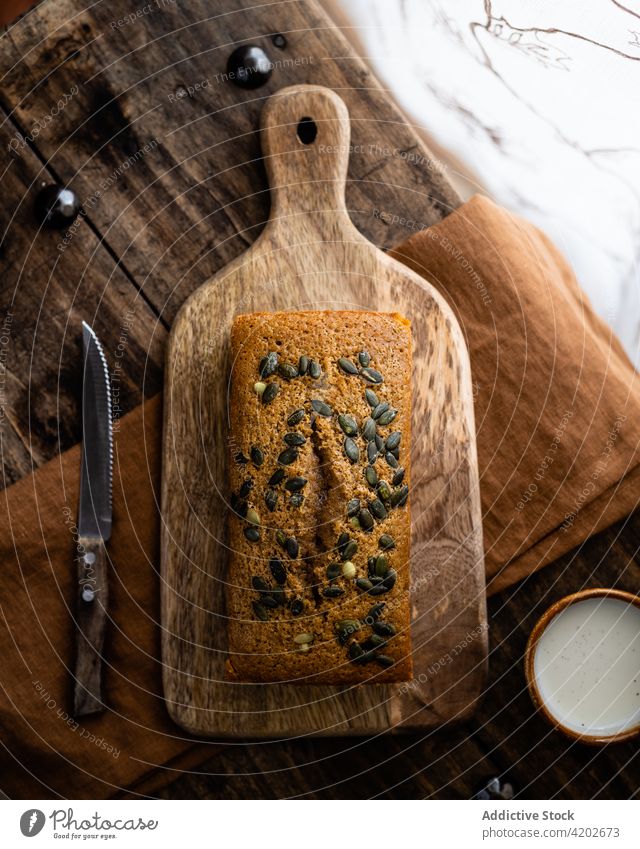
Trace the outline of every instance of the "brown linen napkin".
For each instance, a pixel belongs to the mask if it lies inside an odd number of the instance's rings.
[[[476,196],[439,224],[415,234],[391,253],[432,282],[451,304],[463,329],[470,354],[473,381],[488,592],[497,592],[533,572],[632,511],[638,502],[638,426],[640,411],[638,377],[615,335],[593,312],[565,259],[542,232],[481,196]]]
[[[474,384],[487,569],[491,592],[510,585],[634,509],[638,470],[635,427],[640,412],[634,371],[615,338],[593,314],[564,260],[540,232],[478,196],[433,228],[414,234],[394,254],[430,279],[453,305],[469,344]],[[73,596],[74,533],[80,453],[74,448],[3,493],[0,538],[3,571],[0,586],[2,663],[0,667],[0,787],[8,796],[86,798],[150,793],[215,752],[217,745],[195,741],[171,723],[162,703],[159,647],[158,494],[161,399],[155,397],[121,420],[116,440],[113,536],[108,548],[111,561],[111,623],[105,650],[107,713],[75,723],[69,717],[73,624],[68,602]]]

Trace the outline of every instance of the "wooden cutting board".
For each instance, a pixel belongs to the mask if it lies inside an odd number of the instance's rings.
[[[369,243],[352,225],[344,201],[350,137],[349,115],[341,98],[331,90],[317,86],[293,86],[270,97],[262,111],[262,145],[271,191],[271,213],[258,241],[192,295],[178,314],[168,342],[165,383],[162,500],[162,643],[164,694],[169,712],[178,725],[195,734],[218,737],[271,738],[304,735],[368,734],[388,730],[425,729],[469,714],[481,694],[486,672],[487,642],[482,541],[472,393],[468,356],[461,332],[449,307],[428,283]],[[224,587],[227,563],[226,530],[229,513],[226,497],[226,466],[234,451],[228,440],[229,335],[233,317],[240,313],[289,309],[351,309],[400,312],[411,320],[414,339],[413,387],[411,612],[415,679],[407,684],[348,687],[237,684],[224,680],[226,637]],[[389,214],[406,214],[406,210],[384,210]]]

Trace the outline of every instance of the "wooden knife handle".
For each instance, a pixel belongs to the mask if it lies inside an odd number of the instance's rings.
[[[107,558],[104,540],[97,538],[80,537],[78,541],[77,576],[76,633],[76,651],[74,693],[74,716],[80,716],[100,712],[105,708],[102,699],[102,655],[107,618],[108,601]]]

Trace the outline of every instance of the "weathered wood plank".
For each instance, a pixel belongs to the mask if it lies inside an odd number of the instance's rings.
[[[11,152],[4,160],[0,179],[4,198],[0,259],[1,272],[0,309],[2,376],[2,445],[5,486],[79,440],[81,431],[79,412],[82,361],[80,324],[83,319],[91,323],[102,341],[111,368],[116,414],[123,413],[160,389],[165,327],[156,324],[157,316],[84,219],[80,218],[68,233],[41,229],[32,208],[40,182],[52,182],[52,177],[29,147],[16,142],[15,130],[5,116],[4,126],[0,127],[0,150]]]
[[[91,220],[167,322],[187,296],[256,238],[268,215],[268,197],[256,132],[262,100],[278,88],[295,83],[318,83],[337,89],[347,102],[352,118],[354,151],[351,157],[347,201],[354,222],[375,243],[388,246],[409,234],[400,219],[410,209],[413,225],[433,223],[460,201],[372,76],[313,2],[302,0],[246,9],[240,0],[213,6],[203,1],[168,5],[129,23],[117,24],[132,12],[129,3],[96,4],[84,13],[78,0],[60,0],[43,4],[16,26],[1,65],[2,99],[26,134],[61,99],[66,103],[37,139],[38,149],[64,181],[72,184],[85,202],[99,185],[132,157],[136,161],[118,181],[118,190],[91,210]],[[275,66],[267,86],[246,92],[224,79],[227,59],[235,44],[248,41],[263,45]],[[285,31],[288,43],[283,51],[273,45],[268,34]],[[153,153],[143,153],[153,143]]]

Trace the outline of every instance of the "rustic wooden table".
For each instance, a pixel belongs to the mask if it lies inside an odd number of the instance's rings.
[[[127,1],[85,6],[75,0],[47,0],[26,15],[2,37],[0,102],[3,197],[0,318],[9,320],[12,341],[4,356],[2,456],[6,487],[79,440],[79,326],[82,319],[92,322],[116,367],[115,399],[120,415],[161,390],[164,341],[178,307],[192,291],[251,243],[267,218],[268,202],[255,127],[263,98],[284,85],[307,82],[332,86],[346,101],[351,114],[353,150],[346,198],[354,224],[377,245],[387,247],[407,237],[407,224],[379,213],[398,214],[423,227],[441,219],[460,202],[413,132],[339,32],[311,0],[292,0],[245,10],[239,0],[216,3],[163,0],[134,8]],[[638,743],[596,749],[564,740],[535,715],[525,688],[522,670],[523,647],[535,619],[550,602],[583,586],[606,585],[638,590],[640,571],[635,559],[640,539],[640,521],[632,516],[515,588],[490,600],[491,651],[489,688],[476,715],[465,724],[422,735],[380,736],[373,739],[321,739],[226,747],[196,773],[180,776],[160,795],[171,798],[382,797],[470,797],[488,776],[503,775],[524,798],[628,798],[638,793]],[[40,183],[56,180],[74,187],[87,212],[67,234],[38,228],[31,206]],[[269,83],[252,91],[236,87],[225,76],[227,58],[235,46],[251,42],[263,46],[275,66]],[[274,38],[273,33],[285,33],[286,45]]]

